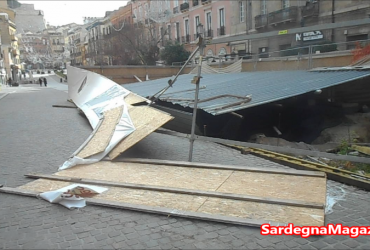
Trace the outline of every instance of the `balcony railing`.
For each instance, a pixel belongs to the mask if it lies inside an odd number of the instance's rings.
[[[181,12],[185,12],[189,10],[189,3],[187,2],[184,3],[180,5],[180,10]]]
[[[17,41],[17,39],[15,35],[11,35],[11,41]]]
[[[210,1],[212,0],[201,0],[202,5],[204,5],[212,2]]]
[[[218,36],[222,36],[226,34],[225,31],[225,26],[221,26],[221,27],[217,29],[217,34]]]
[[[276,11],[269,13],[268,17],[268,21],[269,25],[275,25],[279,23],[286,22],[291,21],[289,22],[294,22],[297,20],[298,14],[298,6],[294,6],[287,8]]]
[[[182,37],[182,42],[185,43],[189,43],[190,41],[190,35],[186,35]]]
[[[193,7],[200,5],[199,4],[199,0],[193,0]]]
[[[267,27],[268,20],[267,15],[259,15],[255,17],[255,27],[256,29],[265,27],[266,25]]]
[[[212,38],[213,36],[213,30],[211,29],[207,30],[204,32],[204,37],[208,38]]]
[[[318,2],[310,3],[312,2],[307,2],[306,7],[305,5],[302,9],[302,17],[309,17],[318,16],[319,14],[319,4]]]
[[[177,6],[173,8],[173,14],[175,14],[179,13],[179,6]]]

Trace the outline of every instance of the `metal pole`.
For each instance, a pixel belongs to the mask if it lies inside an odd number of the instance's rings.
[[[196,84],[195,100],[194,104],[192,121],[191,134],[190,141],[189,158],[189,162],[192,162],[192,158],[194,141],[195,140],[194,138],[196,122],[197,109],[199,92],[199,84],[201,75],[201,71],[203,56],[204,45],[203,40],[200,36],[199,38],[201,39],[201,44],[199,45],[200,49],[200,53],[198,69],[197,78],[198,79],[195,84]]]

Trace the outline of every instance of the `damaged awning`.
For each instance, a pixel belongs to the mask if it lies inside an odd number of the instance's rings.
[[[95,163],[99,161],[109,154],[109,158],[113,159],[120,155],[120,153],[126,150],[139,141],[173,118],[170,115],[149,106],[133,106],[133,104],[149,101],[136,95],[107,78],[93,72],[88,71],[73,67],[68,67],[68,94],[70,99],[81,109],[88,119],[93,130],[92,134],[84,142],[58,170],[66,169],[81,164],[88,164]]]
[[[202,78],[200,82],[199,103],[198,108],[214,115],[219,115],[260,105],[276,101],[341,84],[362,78],[370,76],[370,70],[364,70],[343,68],[342,70],[328,71],[330,70],[306,71],[277,71],[255,72],[247,72],[224,74],[202,74]],[[179,76],[175,84],[162,95],[159,100],[178,104],[184,107],[193,107],[194,99],[195,87],[191,82],[194,76],[193,74],[185,74]],[[171,78],[164,78],[155,80],[138,83],[126,84],[125,88],[143,97],[149,97],[165,87],[167,83]],[[251,100],[247,100],[247,96],[251,96]]]

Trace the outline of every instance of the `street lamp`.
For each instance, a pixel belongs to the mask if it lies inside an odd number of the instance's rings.
[[[196,122],[197,109],[199,94],[199,85],[201,77],[201,70],[203,58],[205,43],[204,45],[204,40],[202,35],[203,33],[203,26],[200,22],[197,27],[198,38],[197,38],[196,42],[199,48],[200,53],[198,67],[198,72],[197,74],[192,81],[192,83],[196,84],[195,99],[194,104],[192,121],[191,134],[190,141],[189,158],[189,162],[193,161],[192,160],[193,148],[194,142],[194,138]]]

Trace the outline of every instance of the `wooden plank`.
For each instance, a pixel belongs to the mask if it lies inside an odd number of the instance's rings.
[[[332,167],[330,168],[325,168],[323,167],[318,169],[312,165],[307,164],[303,165],[290,160],[285,160],[281,158],[273,158],[264,155],[252,152],[250,153],[259,157],[278,163],[292,168],[304,170],[309,169],[322,171],[326,173],[328,179],[329,179],[349,185],[353,186],[358,187],[365,190],[370,191],[370,182],[368,181],[368,177],[361,177],[360,175],[353,173],[348,174],[343,172],[341,169],[336,169]]]
[[[259,227],[263,224],[267,223],[273,226],[282,226],[287,224],[281,223],[277,223],[269,221],[263,220],[259,220],[249,219],[227,216],[222,216],[203,213],[196,212],[184,211],[174,209],[166,208],[161,208],[143,205],[133,204],[121,202],[117,202],[98,199],[92,198],[86,198],[86,204],[91,205],[101,206],[122,209],[134,211],[141,212],[151,213],[184,218],[189,219],[196,219],[201,220],[212,221],[220,223],[227,223],[246,226],[250,226]],[[0,188],[0,192],[4,193],[13,194],[32,197],[37,197],[39,194],[39,192],[30,191],[7,187]]]
[[[178,161],[161,160],[153,159],[131,158],[126,158],[122,159],[118,159],[113,162],[125,162],[146,164],[163,165],[180,167],[203,168],[209,169],[230,170],[252,172],[266,173],[275,174],[293,175],[300,176],[324,177],[326,177],[325,173],[317,171],[306,171],[288,170],[269,168],[257,168],[240,166],[226,165],[199,163],[192,162]]]
[[[125,103],[131,105],[138,103],[145,102],[149,101],[148,100],[142,97],[131,92],[129,92],[131,93],[127,95],[124,100],[125,100]]]
[[[75,106],[61,105],[52,105],[52,107],[63,108],[76,108],[74,109],[78,108]]]
[[[103,115],[103,121],[96,131],[92,132],[95,134],[93,136],[88,138],[88,141],[82,149],[77,155],[77,157],[86,158],[104,151],[108,145],[114,133],[116,127],[121,118],[123,110],[123,105],[115,108],[105,111]]]
[[[64,177],[58,176],[39,174],[27,174],[24,176],[31,178],[40,178],[52,180],[66,181],[70,182],[87,184],[119,187],[135,189],[139,189],[173,193],[212,197],[227,199],[247,201],[251,201],[263,203],[284,205],[302,207],[324,209],[324,204],[309,202],[298,201],[287,199],[281,199],[267,198],[254,196],[242,195],[227,193],[207,191],[193,190],[178,188],[161,187],[157,186],[137,184],[115,182],[99,180],[76,178]]]
[[[199,136],[196,135],[195,138],[196,140],[213,142],[232,145],[238,146],[242,146],[254,148],[259,148],[276,152],[295,155],[307,155],[316,157],[320,157],[337,160],[349,161],[370,164],[370,158],[350,156],[348,155],[339,155],[328,153],[316,151],[307,150],[291,148],[274,146],[260,144],[247,142],[243,142],[231,140],[222,139],[209,137]],[[155,132],[159,133],[172,135],[184,138],[189,138],[190,140],[190,135],[169,131],[160,130]]]
[[[95,135],[99,129],[100,125],[101,126],[104,119],[104,117],[103,117],[101,118],[100,118],[95,128],[89,136],[84,142],[70,157],[71,158],[77,155],[89,142]],[[85,114],[81,111],[81,112],[83,115]]]
[[[135,131],[121,141],[109,154],[109,159],[114,159],[120,155],[121,153],[125,151],[144,138],[169,121],[173,119],[173,117],[166,113],[158,110],[149,106],[129,106],[129,114],[133,123],[135,127]]]

